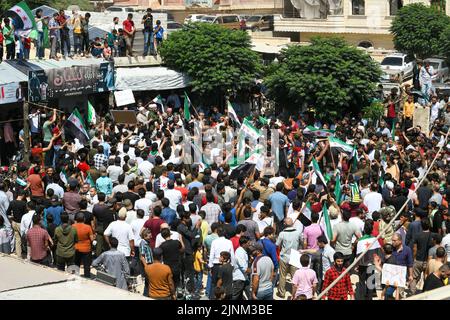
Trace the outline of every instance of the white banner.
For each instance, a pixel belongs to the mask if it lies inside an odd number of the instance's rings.
[[[135,103],[135,100],[134,95],[131,89],[127,89],[129,90],[117,91],[115,91],[114,94],[117,106],[122,106]]]
[[[406,286],[406,274],[407,270],[406,266],[400,266],[386,263],[383,265],[382,272],[382,278],[381,283],[385,285],[388,281],[390,286],[391,284],[393,287],[396,282],[399,288],[400,287],[405,288]]]
[[[21,90],[20,85],[19,83],[9,83],[7,84],[1,84],[0,87],[0,104],[4,104],[17,102],[22,100],[22,94]]]

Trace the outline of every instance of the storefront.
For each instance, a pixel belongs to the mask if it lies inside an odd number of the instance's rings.
[[[87,108],[87,104],[89,99],[95,107],[94,99],[99,98],[108,98],[109,92],[114,90],[114,63],[100,59],[90,58],[91,59],[71,60],[63,60],[59,61],[51,60],[27,61],[16,60],[4,61],[15,69],[15,73],[25,76],[28,82],[28,97],[31,107],[38,105],[46,105],[52,108],[57,108],[69,114],[76,106],[83,113]]]

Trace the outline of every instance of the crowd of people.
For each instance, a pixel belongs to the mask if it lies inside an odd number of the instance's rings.
[[[63,9],[50,16],[44,16],[42,9],[37,9],[35,15],[36,30],[31,32],[24,32],[16,33],[13,22],[7,17],[0,17],[0,62],[4,59],[30,59],[31,44],[34,45],[36,59],[45,59],[45,48],[50,49],[49,58],[57,60],[76,57],[91,57],[109,59],[116,57],[134,56],[133,49],[134,40],[137,30],[133,18],[133,14],[129,13],[127,17],[121,24],[118,17],[114,17],[112,23],[103,36],[94,38],[89,36],[91,14],[87,11],[83,16],[73,9],[71,16],[67,15]],[[143,56],[152,55],[157,55],[158,49],[164,38],[164,29],[160,20],[153,21],[152,8],[148,8],[141,21],[142,29],[144,36],[144,49]]]
[[[189,114],[183,109],[180,97],[174,92],[163,102],[141,101],[129,109],[136,112],[137,124],[116,124],[108,114],[98,116],[98,122],[87,124],[89,140],[83,143],[65,125],[67,116],[55,109],[32,113],[43,118],[36,123],[30,118],[31,164],[19,162],[0,183],[0,252],[65,271],[68,266],[78,265],[85,277],[91,277],[91,268],[101,266],[114,278],[117,287],[128,290],[131,276],[141,276],[144,281],[144,295],[154,299],[198,299],[269,300],[275,298],[301,300],[314,299],[324,291],[324,297],[331,300],[372,299],[379,293],[381,299],[400,299],[447,285],[450,277],[450,216],[448,210],[450,195],[450,146],[448,139],[450,124],[450,104],[448,96],[436,96],[430,87],[424,91],[432,98],[414,96],[407,85],[400,93],[392,91],[390,95],[377,97],[385,103],[387,114],[380,121],[344,116],[334,119],[318,119],[311,110],[288,116],[253,114],[247,117],[237,117],[230,107],[221,112],[217,106]],[[383,273],[385,263],[406,268],[405,284],[373,282]],[[413,124],[415,101],[430,107],[429,134]],[[261,145],[267,145],[267,163],[244,162],[257,153]],[[254,132],[267,131],[267,139],[248,134],[248,127]],[[23,130],[15,137],[22,151],[25,137]],[[328,286],[351,266],[351,270],[329,290]],[[85,49],[81,35],[77,41],[78,54]],[[150,28],[149,16],[150,10],[142,21]],[[151,44],[151,29],[144,29]],[[145,51],[153,53],[155,48],[149,45]],[[191,157],[199,148],[201,157]],[[362,249],[367,243],[370,248],[367,254]],[[176,135],[181,130],[188,134]],[[352,263],[362,255],[357,264]]]

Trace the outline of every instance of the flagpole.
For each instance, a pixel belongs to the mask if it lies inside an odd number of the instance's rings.
[[[333,153],[331,149],[331,144],[327,144],[329,145],[329,149],[331,156],[333,164],[334,170],[336,170],[336,166]]]

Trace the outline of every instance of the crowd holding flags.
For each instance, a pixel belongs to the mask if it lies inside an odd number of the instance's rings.
[[[10,9],[6,11],[5,15],[11,19],[15,30],[15,34],[18,36],[22,36],[29,37],[33,39],[37,39],[37,34],[36,23],[33,14],[31,10],[25,1],[21,1],[14,6]]]

